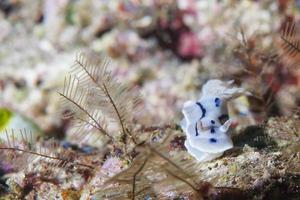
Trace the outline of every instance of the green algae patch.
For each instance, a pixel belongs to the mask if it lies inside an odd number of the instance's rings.
[[[7,109],[5,108],[0,108],[0,131],[3,131],[7,125],[10,121],[12,117],[13,113]]]

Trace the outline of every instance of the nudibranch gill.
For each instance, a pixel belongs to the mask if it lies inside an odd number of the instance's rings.
[[[220,80],[213,79],[208,81],[202,88],[202,92],[198,101],[188,101],[184,103],[182,111],[184,118],[181,123],[182,128],[186,134],[185,146],[190,154],[200,161],[208,161],[216,158],[222,155],[224,151],[234,147],[230,136],[228,130],[232,122],[228,115],[227,102],[231,99],[244,95],[248,95],[251,94],[242,88],[232,86],[233,81],[229,81],[225,82]]]

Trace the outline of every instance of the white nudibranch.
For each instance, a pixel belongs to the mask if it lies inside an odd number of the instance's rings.
[[[224,151],[234,147],[230,136],[228,130],[232,122],[228,117],[227,102],[231,99],[244,95],[250,95],[245,89],[231,86],[233,81],[224,82],[219,80],[209,80],[202,88],[202,92],[199,100],[195,102],[191,101],[188,101],[184,103],[182,111],[184,118],[181,123],[182,128],[186,134],[185,146],[190,154],[195,157],[199,161],[208,161],[216,158],[222,155]]]

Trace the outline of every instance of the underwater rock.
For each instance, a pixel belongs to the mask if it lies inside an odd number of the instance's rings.
[[[225,152],[224,156],[211,161],[198,163],[191,156],[186,150],[179,148],[170,149],[170,159],[174,160],[174,156],[180,155],[180,159],[185,163],[190,162],[197,163],[197,170],[199,176],[193,177],[200,182],[209,182],[210,186],[208,199],[275,199],[297,199],[299,196],[299,184],[300,180],[299,173],[300,172],[299,139],[295,138],[285,145],[285,149],[268,142],[258,143],[253,142],[256,137],[274,141],[278,140],[274,129],[273,122],[281,123],[288,119],[284,117],[279,118],[272,118],[267,122],[268,126],[256,126],[250,127],[244,131],[236,134],[233,138],[235,148]],[[126,169],[127,163],[122,161],[116,157],[110,157],[101,165],[99,162],[97,165],[102,166],[98,173],[89,175],[92,180],[89,185],[84,182],[90,179],[85,177],[89,173],[81,171],[79,168],[67,169],[60,169],[60,176],[55,178],[56,182],[52,183],[44,183],[45,181],[53,179],[38,179],[42,184],[35,186],[39,192],[32,190],[26,197],[33,195],[37,195],[42,198],[46,191],[51,191],[58,195],[58,199],[62,199],[61,196],[69,195],[70,188],[76,188],[76,191],[71,191],[70,195],[81,195],[81,199],[90,199],[94,190],[102,186],[104,180],[106,180],[106,175],[112,175],[122,171],[122,168]],[[18,173],[13,176],[6,182],[11,190],[18,194],[25,190],[23,181],[25,181],[24,173]],[[169,128],[169,132],[175,137],[170,140],[170,145],[174,143],[175,138],[179,144],[178,137],[182,138],[182,131]],[[290,128],[299,123],[299,117],[289,117]],[[292,132],[287,129],[282,129],[282,134],[290,137],[294,137]],[[44,162],[41,166],[41,161],[35,164],[47,172],[49,170]],[[90,157],[91,160],[100,162],[99,156],[95,155]],[[246,133],[250,137],[245,137]],[[189,196],[186,192],[184,195]],[[268,138],[265,134],[269,134]],[[106,173],[102,173],[104,169]],[[208,194],[204,190],[203,193]]]
[[[295,116],[287,117],[281,117],[271,118],[268,122],[266,126],[266,131],[269,137],[273,138],[278,146],[280,147],[284,147],[295,142],[295,141],[299,141],[300,131],[300,120],[298,115],[293,115]]]
[[[249,126],[232,137],[233,142],[235,146],[235,147],[239,147],[242,148],[246,145],[247,145],[253,148],[262,149],[271,149],[277,148],[277,145],[274,139],[267,134],[267,132],[264,127],[260,126],[256,126],[252,125],[254,126]]]
[[[235,148],[227,151],[223,157],[209,162],[202,163],[199,166],[201,176],[200,179],[209,182],[217,188],[214,189],[227,188],[235,188],[241,190],[247,197],[242,199],[299,199],[300,195],[299,185],[300,181],[299,171],[300,173],[299,138],[294,134],[299,132],[299,116],[293,116],[291,117],[278,117],[269,119],[266,126],[252,126],[234,136],[233,141]],[[223,199],[221,193],[212,199]],[[234,191],[229,191],[233,199]],[[283,149],[281,143],[285,145]]]

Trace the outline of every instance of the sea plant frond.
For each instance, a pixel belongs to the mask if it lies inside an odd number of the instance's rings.
[[[69,76],[65,78],[63,91],[58,93],[61,97],[61,104],[63,108],[63,118],[67,118],[72,120],[74,125],[84,128],[93,128],[98,130],[98,133],[102,134],[106,136],[113,141],[113,137],[109,133],[107,129],[107,121],[97,110],[90,108],[87,102],[88,100],[89,88],[83,88],[80,81],[77,77],[73,75],[69,75]]]
[[[282,41],[282,46],[285,54],[286,54],[293,57],[298,56],[300,53],[300,39],[298,39],[298,36],[296,32],[297,28],[295,22],[290,22],[286,24],[280,36]]]
[[[201,185],[197,184],[194,179],[196,173],[199,175],[199,164],[190,159],[186,159],[186,152],[176,154],[171,158],[168,154],[169,137],[166,136],[166,138],[163,142],[156,145],[143,144],[140,148],[139,154],[135,159],[129,168],[107,180],[102,188],[95,193],[95,197],[100,199],[105,197],[113,191],[115,196],[109,196],[110,199],[141,199],[147,196],[154,198],[167,199],[166,194],[169,194],[175,191],[187,192],[193,193],[199,199],[201,199],[202,195],[199,188]]]
[[[76,109],[71,111],[70,116],[76,116],[77,120],[79,119],[78,114],[81,116],[86,116],[86,118],[80,118],[80,121],[84,121],[88,117],[88,121],[92,121],[92,126],[108,137],[112,140],[114,136],[110,135],[108,130],[94,116],[97,112],[102,118],[102,122],[105,124],[117,124],[118,130],[114,130],[115,133],[121,133],[121,138],[128,137],[136,144],[137,142],[132,134],[130,125],[131,125],[133,117],[133,110],[136,110],[139,100],[138,96],[134,94],[133,90],[119,82],[119,81],[112,77],[111,72],[107,70],[110,62],[108,58],[104,56],[100,56],[92,52],[85,52],[78,55],[70,73],[70,77],[74,80],[67,81],[67,86],[63,93],[59,94],[72,104],[75,105]],[[78,97],[80,92],[76,93],[78,91],[84,92],[83,97]]]
[[[49,140],[41,142],[34,141],[32,132],[25,129],[21,130],[18,132],[13,129],[9,131],[6,129],[6,140],[1,141],[0,146],[1,159],[6,162],[12,165],[14,169],[18,171],[26,168],[32,163],[39,161],[46,162],[49,167],[53,168],[57,167],[61,168],[65,168],[69,166],[78,166],[93,169],[94,167],[88,164],[81,163],[71,159],[69,159],[67,153],[63,149],[59,147],[59,143],[54,140]]]

